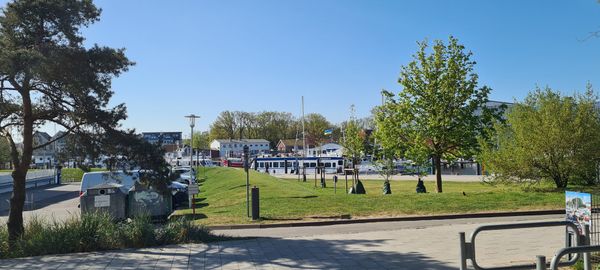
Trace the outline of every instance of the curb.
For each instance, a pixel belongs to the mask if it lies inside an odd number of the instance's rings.
[[[377,218],[353,219],[326,221],[297,222],[287,223],[259,224],[241,224],[217,226],[208,226],[209,229],[214,230],[226,230],[249,229],[263,229],[272,228],[295,227],[320,226],[325,226],[347,224],[357,224],[364,223],[387,222],[410,221],[442,220],[447,219],[479,218],[498,217],[511,217],[526,216],[541,215],[564,214],[566,210],[562,209],[557,210],[538,210],[530,211],[508,212],[493,212],[481,213],[459,214],[438,215],[432,216],[413,216],[399,217]]]

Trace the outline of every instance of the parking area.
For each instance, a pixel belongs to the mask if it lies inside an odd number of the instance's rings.
[[[25,220],[33,216],[44,218],[53,218],[57,220],[63,220],[73,215],[79,215],[79,210],[78,206],[79,202],[79,183],[67,183],[69,184],[56,185],[41,187],[27,190],[27,203],[26,201],[24,216]],[[9,205],[9,200],[12,193],[2,193],[0,196],[0,222],[5,223],[8,215]]]

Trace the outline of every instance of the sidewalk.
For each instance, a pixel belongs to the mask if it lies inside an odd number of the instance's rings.
[[[0,261],[0,269],[79,269],[83,268],[128,269],[443,269],[458,269],[458,232],[463,231],[470,233],[474,228],[486,224],[445,224],[439,222],[430,226],[426,225],[411,224],[411,228],[400,226],[394,229],[394,224],[377,224],[378,228],[373,231],[357,232],[342,225],[325,228],[319,227],[312,230],[324,230],[325,234],[285,237],[265,237],[246,240],[226,241],[209,244],[195,244],[155,248],[96,253],[78,254],[17,259]],[[549,259],[564,243],[564,228],[551,228],[503,231],[482,233],[477,241],[477,256],[479,264],[485,267],[527,262],[532,262],[536,255],[546,255]],[[556,220],[557,216],[550,219],[543,220]]]

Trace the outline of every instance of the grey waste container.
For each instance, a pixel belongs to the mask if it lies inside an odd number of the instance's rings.
[[[81,214],[84,214],[96,212],[105,212],[115,219],[122,220],[126,218],[126,195],[121,190],[122,185],[114,183],[104,183],[87,189],[86,193],[80,198]]]
[[[171,193],[167,191],[163,192],[156,190],[151,187],[145,187],[137,182],[129,191],[128,198],[128,217],[132,218],[136,216],[146,215],[155,220],[162,220],[167,219],[172,212],[172,197]]]

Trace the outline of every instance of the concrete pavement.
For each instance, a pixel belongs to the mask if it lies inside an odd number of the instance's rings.
[[[458,269],[458,232],[463,231],[469,233],[480,225],[513,222],[562,220],[562,215],[532,217],[471,219],[459,220],[400,222],[339,225],[318,227],[263,229],[220,231],[215,232],[235,236],[259,236],[249,240],[224,241],[208,244],[194,244],[155,248],[27,258],[0,261],[0,269],[89,269],[93,268],[114,269]],[[564,245],[564,228],[544,228],[540,229],[514,230],[481,233],[477,241],[477,255],[479,264],[486,267],[534,261],[536,255],[545,255],[551,258],[555,251]]]

